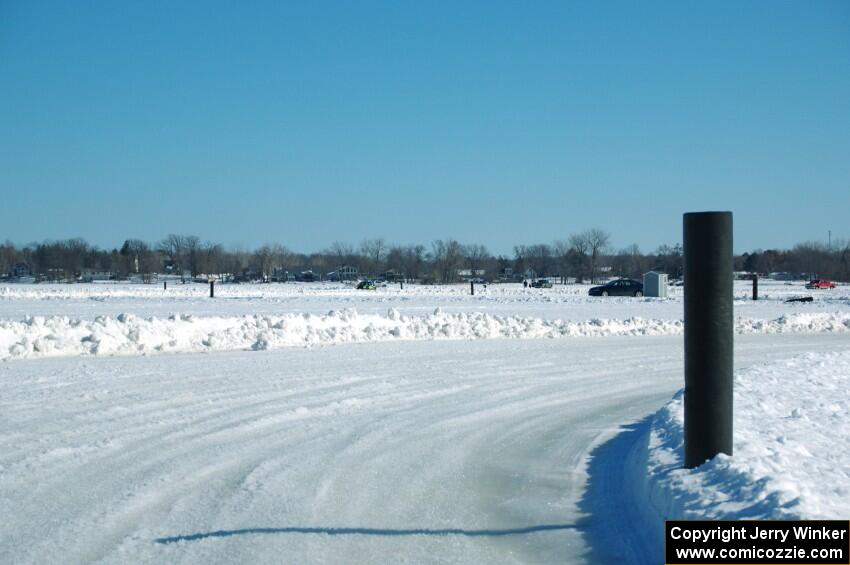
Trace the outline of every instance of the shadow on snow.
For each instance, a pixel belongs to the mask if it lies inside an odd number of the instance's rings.
[[[652,416],[637,422],[623,426],[619,434],[592,450],[588,467],[588,481],[584,495],[579,502],[579,507],[586,516],[582,521],[582,530],[588,545],[588,561],[592,563],[617,563],[637,565],[663,563],[663,539],[657,539],[657,531],[643,506],[645,502],[635,490],[634,477],[630,477],[629,460],[635,449],[641,448],[641,442],[647,442]]]
[[[270,534],[319,534],[335,536],[357,535],[362,536],[454,536],[477,537],[497,537],[521,535],[552,531],[576,529],[576,525],[564,524],[545,524],[523,528],[503,529],[492,529],[470,530],[454,528],[444,529],[394,529],[372,528],[338,527],[308,527],[250,528],[231,530],[220,530],[160,538],[153,540],[160,544],[167,544],[185,541],[196,541],[211,538],[217,538],[247,535]]]

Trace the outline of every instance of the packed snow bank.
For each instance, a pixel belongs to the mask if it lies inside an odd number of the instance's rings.
[[[360,315],[354,310],[332,311],[325,315],[291,314],[277,316],[199,317],[188,315],[173,315],[167,318],[140,318],[130,314],[122,314],[114,318],[101,315],[92,321],[70,319],[66,317],[29,317],[20,322],[0,321],[0,359],[53,356],[98,355],[127,355],[163,352],[194,352],[253,349],[262,350],[291,346],[400,340],[526,338],[556,338],[578,336],[676,335],[683,332],[682,321],[634,318],[622,319],[594,319],[580,322],[475,313],[444,313],[438,308],[428,316],[405,316],[391,308],[387,315]],[[850,332],[850,313],[794,314],[767,321],[742,318],[736,321],[736,330],[742,333]]]
[[[332,311],[325,315],[289,314],[277,316],[205,317],[186,315],[143,319],[126,313],[115,318],[100,316],[93,321],[73,320],[63,317],[30,317],[21,322],[0,321],[0,358],[90,355],[124,355],[159,352],[188,352],[254,349],[263,350],[292,346],[400,340],[523,338],[539,338],[571,336],[630,335],[662,335],[680,333],[682,323],[660,320],[646,320],[635,318],[624,320],[592,320],[578,323],[519,317],[505,317],[479,313],[448,314],[438,309],[428,316],[403,316],[391,308],[386,316],[358,314],[355,310]]]
[[[850,351],[833,353],[811,353],[785,361],[757,366],[735,374],[734,457],[720,455],[694,470],[683,470],[683,437],[684,409],[682,391],[655,416],[646,441],[636,447],[636,455],[632,468],[638,493],[649,499],[649,506],[656,514],[655,523],[662,527],[664,519],[845,519],[850,513],[850,441],[847,415],[850,411]]]

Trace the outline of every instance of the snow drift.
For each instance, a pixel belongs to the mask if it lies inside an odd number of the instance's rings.
[[[303,314],[237,316],[233,317],[198,317],[190,315],[175,315],[165,318],[140,318],[131,314],[122,314],[116,317],[99,316],[93,320],[78,320],[65,317],[28,317],[21,321],[0,321],[0,359],[54,356],[103,355],[132,355],[162,352],[194,352],[236,350],[263,350],[292,346],[400,340],[527,338],[545,338],[650,335],[677,335],[683,332],[683,323],[678,320],[645,319],[635,317],[619,320],[598,318],[580,322],[478,313],[444,313],[439,308],[427,316],[405,316],[391,308],[386,316],[358,314],[355,310],[331,311],[325,315]],[[771,320],[740,318],[735,322],[738,333],[850,332],[850,313],[814,314],[799,313],[784,316]]]
[[[720,455],[696,469],[683,469],[683,434],[684,414],[683,395],[681,391],[655,415],[646,441],[637,447],[632,469],[637,492],[643,495],[656,515],[655,524],[663,524],[663,519],[845,519],[850,512],[850,452],[845,448],[850,442],[850,426],[845,418],[850,408],[850,351],[833,353],[808,354],[788,360],[750,368],[735,375],[734,457]]]

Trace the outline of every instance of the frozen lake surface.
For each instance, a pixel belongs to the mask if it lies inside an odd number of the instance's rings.
[[[653,559],[631,507],[622,465],[610,462],[630,447],[629,427],[659,410],[682,385],[681,295],[669,299],[589,298],[586,285],[531,291],[518,285],[490,286],[469,297],[467,287],[412,287],[357,291],[344,285],[221,285],[212,301],[205,286],[102,285],[7,285],[0,288],[0,391],[0,562],[29,563],[105,562],[190,563],[272,562],[545,563],[646,563]],[[819,293],[812,304],[785,304],[786,297],[813,293],[796,286],[762,284],[760,302],[745,300],[749,285],[738,286],[736,369],[757,368],[769,360],[850,350],[850,303],[845,288]]]
[[[526,289],[520,284],[504,284],[476,285],[476,295],[470,296],[468,284],[440,286],[391,284],[373,291],[357,290],[350,285],[330,283],[219,284],[216,288],[216,299],[210,300],[208,285],[195,283],[183,284],[171,281],[165,291],[160,284],[101,283],[68,285],[58,284],[0,284],[0,319],[21,319],[25,316],[61,316],[84,319],[130,313],[140,317],[167,317],[173,314],[189,314],[201,316],[279,315],[289,313],[324,314],[331,310],[354,309],[363,314],[385,314],[390,307],[405,315],[424,315],[439,307],[446,312],[481,312],[497,315],[580,321],[595,318],[617,318],[682,319],[682,287],[669,287],[669,299],[611,297],[605,298],[587,296],[590,285],[556,285],[551,289]],[[802,282],[787,283],[764,281],[759,286],[760,301],[751,301],[751,282],[737,281],[735,285],[735,315],[763,319],[772,319],[790,312],[819,312],[850,311],[850,286],[841,286],[833,290],[807,291]],[[816,300],[808,304],[787,304],[783,300],[799,296],[811,296]]]

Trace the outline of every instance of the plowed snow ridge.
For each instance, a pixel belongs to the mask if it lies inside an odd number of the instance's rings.
[[[567,321],[515,316],[502,316],[483,313],[445,313],[438,309],[426,316],[405,316],[391,308],[386,316],[358,314],[356,310],[331,311],[325,315],[291,314],[277,316],[255,315],[228,317],[198,317],[190,315],[173,315],[167,318],[141,318],[127,313],[116,317],[100,316],[93,320],[82,320],[65,317],[28,317],[21,321],[0,321],[0,359],[94,355],[135,355],[165,352],[191,352],[274,349],[292,346],[403,340],[438,340],[511,339],[654,335],[680,335],[683,331],[683,321],[638,318]],[[770,319],[736,318],[735,329],[740,334],[815,333],[850,332],[850,313],[798,313]]]

